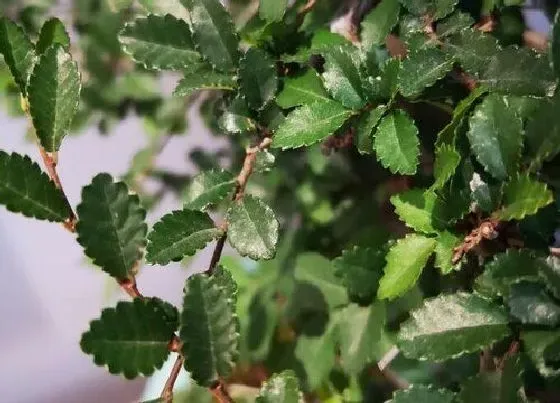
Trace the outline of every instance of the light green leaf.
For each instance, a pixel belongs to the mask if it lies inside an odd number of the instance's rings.
[[[443,144],[436,148],[435,154],[434,171],[435,182],[432,186],[432,189],[441,189],[451,178],[454,174],[461,160],[461,157],[459,153],[452,145]]]
[[[232,174],[224,170],[211,170],[202,172],[197,175],[193,178],[184,195],[184,208],[194,210],[204,210],[209,206],[217,203],[223,200],[233,191],[235,183],[235,179]]]
[[[560,323],[560,306],[545,292],[545,288],[542,284],[526,282],[511,284],[511,288],[507,302],[511,315],[523,324],[536,325],[554,327]]]
[[[437,233],[434,224],[434,212],[436,199],[436,195],[430,191],[425,191],[421,189],[411,189],[399,194],[393,195],[390,200],[395,208],[395,212],[406,225],[414,230],[428,234],[433,234]]]
[[[287,370],[279,374],[276,374],[263,383],[259,395],[256,399],[256,403],[299,403],[303,401],[303,397],[299,391],[298,379],[292,370]]]
[[[448,274],[455,268],[452,262],[452,260],[454,253],[454,248],[461,244],[461,238],[452,233],[448,231],[444,231],[440,233],[436,239],[435,256],[435,267],[439,268],[443,275]]]
[[[552,64],[555,73],[557,78],[560,78],[560,10],[558,10],[555,15],[553,28],[552,30],[550,46],[550,52]]]
[[[468,136],[475,157],[494,178],[503,180],[516,173],[521,155],[523,130],[521,120],[508,105],[503,98],[495,94],[490,94],[475,109],[473,114],[470,118]]]
[[[362,89],[361,63],[360,56],[358,49],[347,46],[337,46],[324,53],[325,62],[324,67],[324,72],[322,75],[325,87],[332,97],[346,107],[352,109],[359,109],[365,105],[365,98]]]
[[[259,16],[263,19],[269,22],[280,21],[282,20],[286,10],[288,4],[288,0],[260,0],[259,7]]]
[[[345,108],[340,104],[333,101],[327,102],[316,102],[312,104],[303,106],[291,112],[277,130],[273,138],[272,147],[280,147],[284,149],[293,148],[314,144],[333,134],[337,129],[341,127],[348,118],[352,116],[353,112]]]
[[[94,356],[94,362],[98,365],[106,365],[111,374],[122,374],[128,379],[132,379],[140,375],[149,376],[162,367],[169,354],[168,346],[177,327],[177,312],[174,307],[156,298],[138,298],[131,302],[119,302],[115,308],[107,308],[102,311],[100,318],[91,322],[89,330],[83,334],[80,342],[81,350]]]
[[[380,359],[376,354],[384,329],[386,317],[386,312],[385,303],[378,301],[367,307],[362,307],[356,304],[350,304],[341,311],[340,316],[339,332],[340,336],[340,364],[345,371],[351,374],[358,374],[364,369],[366,365]]]
[[[422,385],[412,385],[410,388],[402,390],[398,390],[393,394],[393,398],[386,403],[453,403],[455,400],[455,395],[453,392],[443,389],[436,389],[432,386]]]
[[[21,93],[25,96],[27,92],[26,88],[35,62],[35,54],[33,45],[23,29],[19,26],[4,16],[0,20],[0,53],[4,56],[4,60],[8,66],[16,83],[20,89]]]
[[[471,29],[461,30],[458,34],[450,37],[448,41],[444,45],[444,50],[448,51],[454,58],[460,62],[462,68],[466,71],[477,76],[484,71],[487,67],[489,60],[497,54],[500,48],[497,41],[493,36],[483,33],[476,29]]]
[[[384,105],[378,105],[377,107],[364,113],[360,118],[356,126],[355,139],[355,143],[358,150],[361,154],[370,154],[374,152],[373,145],[374,130],[385,113],[388,108]]]
[[[67,135],[73,118],[77,110],[80,97],[81,83],[77,65],[72,59],[69,53],[58,43],[51,47],[41,56],[32,73],[28,90],[28,96],[30,107],[30,112],[37,135],[43,148],[50,153],[58,151],[63,138]]]
[[[27,156],[23,156],[15,153],[8,154],[0,150],[0,204],[4,204],[9,211],[20,213],[26,216],[38,219],[58,222],[62,222],[69,218],[70,211],[63,194],[50,179],[47,174],[43,173],[40,167]]]
[[[453,67],[454,60],[438,48],[427,47],[409,53],[406,59],[401,63],[401,67],[398,78],[398,86],[403,96],[408,97],[414,97],[422,93],[424,89],[430,87],[447,74]]]
[[[419,164],[420,145],[418,137],[418,130],[414,123],[403,110],[396,110],[383,117],[378,126],[374,141],[374,145],[378,159],[383,166],[395,174],[412,175],[416,173],[418,162]]]
[[[330,102],[331,100],[323,86],[321,79],[313,69],[308,69],[304,75],[292,78],[287,78],[284,83],[284,88],[278,95],[276,102],[280,107],[285,109],[306,104],[311,104],[317,101],[323,101]]]
[[[60,44],[68,51],[70,47],[70,38],[62,22],[58,18],[54,17],[46,21],[42,26],[36,46],[36,51],[38,55],[42,54],[52,45],[56,43]]]
[[[92,259],[94,264],[99,266],[110,275],[118,279],[124,279],[134,274],[135,266],[142,258],[146,240],[147,225],[145,223],[146,212],[141,206],[137,195],[130,194],[126,184],[122,182],[114,182],[112,177],[108,174],[103,173],[94,177],[90,185],[84,187],[82,191],[82,200],[77,209],[79,220],[76,226],[78,241],[84,248],[86,256]]]
[[[203,68],[192,71],[186,72],[183,78],[179,82],[172,95],[188,97],[201,90],[217,90],[232,91],[237,88],[236,76],[219,72],[210,68]]]
[[[272,259],[275,255],[278,237],[279,224],[271,208],[261,200],[251,195],[245,195],[242,199],[234,202],[227,212],[228,232],[228,239],[231,245],[243,256],[247,256],[254,260],[263,259]]]
[[[508,182],[503,185],[502,193],[503,193],[502,207],[494,213],[494,217],[500,220],[511,220],[515,219],[519,220],[524,218],[525,216],[534,214],[540,209],[553,202],[554,198],[552,192],[548,189],[546,184],[533,180],[527,175],[517,175]]]
[[[387,263],[384,270],[384,275],[381,279],[377,296],[380,299],[393,299],[402,295],[413,287],[416,283],[423,269],[436,246],[436,240],[415,234],[409,234],[405,238],[399,239],[395,245],[390,248],[386,258]]]
[[[348,296],[345,288],[342,284],[339,278],[335,276],[334,268],[329,260],[318,254],[309,252],[309,253],[300,254],[297,258],[295,265],[294,276],[299,281],[309,283],[317,287],[322,293],[331,310],[332,309],[348,304]]]
[[[276,66],[273,60],[271,60],[267,53],[262,50],[255,48],[250,48],[241,61],[239,70],[241,90],[245,97],[250,108],[258,110],[262,110],[271,102],[275,95],[278,85],[278,78]]]
[[[227,377],[231,374],[238,356],[239,335],[238,330],[238,320],[235,311],[235,294],[231,294],[231,289],[214,276],[208,276],[204,274],[195,274],[187,279],[184,290],[183,310],[181,316],[180,338],[183,342],[182,352],[185,356],[185,369],[190,372],[192,379],[202,386],[209,386],[216,381]]]
[[[119,40],[125,52],[131,55],[134,60],[149,69],[159,69],[182,70],[199,63],[201,56],[194,48],[190,30],[187,22],[168,14],[164,16],[152,15],[136,18],[133,22],[127,23],[119,35]]]
[[[181,0],[190,14],[191,27],[196,45],[205,58],[214,66],[220,70],[226,71],[234,69],[238,65],[239,57],[239,52],[238,48],[239,42],[234,25],[230,16],[219,0]]]
[[[207,243],[221,236],[223,231],[215,227],[214,223],[207,213],[187,209],[183,210],[177,210],[167,214],[160,219],[153,227],[148,236],[149,243],[147,247],[146,259],[149,263],[154,264],[166,265],[172,261],[178,261],[185,257],[194,255],[196,251],[205,247]]]
[[[398,345],[400,349],[407,357],[417,359],[439,361],[453,358],[482,349],[507,336],[509,332],[507,315],[503,308],[475,294],[469,294],[460,292],[452,295],[441,295],[435,298],[425,300],[422,307],[412,312],[411,317],[401,327],[398,337]]]
[[[363,20],[361,24],[361,35],[362,45],[366,50],[373,46],[383,44],[386,38],[398,21],[400,8],[400,4],[394,0],[381,0]]]

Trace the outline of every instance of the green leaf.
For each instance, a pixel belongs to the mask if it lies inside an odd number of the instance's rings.
[[[130,194],[126,184],[122,182],[114,182],[112,177],[108,174],[102,173],[94,177],[90,185],[84,187],[82,191],[82,200],[77,209],[79,220],[76,227],[79,243],[84,247],[86,256],[92,259],[94,264],[99,266],[110,275],[118,279],[124,279],[132,275],[136,265],[142,258],[146,240],[147,225],[145,223],[146,212],[141,206],[137,195]]]
[[[245,195],[242,199],[234,202],[227,212],[228,232],[228,239],[231,245],[243,256],[247,256],[254,260],[263,259],[272,259],[275,255],[278,238],[279,224],[272,209],[265,203],[261,200],[251,195]]]
[[[127,23],[119,35],[119,40],[125,52],[131,55],[134,60],[149,69],[159,69],[182,70],[199,63],[201,55],[195,50],[188,23],[169,14],[163,16],[150,14],[146,17],[138,17],[133,22]]]
[[[233,191],[235,183],[235,178],[230,172],[220,169],[201,172],[193,178],[184,195],[184,208],[194,210],[204,210],[209,206],[216,204],[224,199]]]
[[[460,163],[461,157],[458,151],[453,146],[445,144],[443,144],[436,148],[435,154],[434,173],[435,182],[432,186],[432,189],[440,189],[451,179]]]
[[[385,113],[387,109],[386,105],[378,105],[376,108],[366,112],[361,116],[356,126],[355,139],[356,147],[361,154],[369,154],[373,153],[373,144],[374,130]]]
[[[4,204],[9,211],[20,213],[26,216],[38,219],[58,222],[62,222],[69,218],[69,208],[66,203],[64,195],[55,185],[46,174],[42,172],[40,167],[27,156],[23,156],[15,153],[8,154],[0,150],[0,204]]]
[[[435,267],[439,268],[443,275],[448,274],[455,268],[452,262],[454,253],[454,248],[461,244],[461,238],[452,233],[448,231],[444,231],[440,233],[436,239],[435,254]]]
[[[89,331],[83,334],[80,342],[81,350],[94,356],[94,362],[98,365],[106,365],[111,374],[123,374],[126,378],[131,379],[140,375],[149,376],[162,367],[169,354],[168,346],[177,327],[177,312],[175,308],[156,298],[138,298],[131,302],[119,302],[115,308],[107,308],[102,311],[100,318],[91,322]]]
[[[445,38],[452,35],[460,33],[460,32],[469,28],[473,25],[475,21],[470,14],[458,11],[456,11],[449,16],[444,20],[440,21],[437,25],[436,29],[436,33],[439,38]]]
[[[374,141],[374,145],[378,159],[383,166],[395,174],[412,175],[416,173],[418,162],[419,164],[420,145],[418,134],[418,130],[414,123],[404,111],[396,110],[383,117],[378,126]]]
[[[419,16],[430,15],[435,20],[442,18],[453,12],[456,5],[459,1],[457,0],[399,0],[402,5],[411,13]]]
[[[376,357],[377,348],[384,330],[386,315],[385,303],[378,301],[367,307],[362,307],[356,304],[350,304],[341,311],[340,316],[339,335],[340,333],[340,364],[345,371],[351,374],[357,374],[361,372],[367,364],[374,362],[381,357]]]
[[[477,76],[486,69],[489,61],[499,50],[498,42],[493,36],[483,33],[476,29],[470,29],[463,30],[449,38],[449,41],[444,44],[444,50],[448,51],[454,58],[460,62],[462,68],[466,71]]]
[[[297,258],[295,265],[294,276],[299,281],[309,283],[315,286],[320,290],[331,310],[332,309],[348,304],[348,296],[346,290],[339,279],[335,275],[334,268],[329,260],[318,254],[309,252],[309,253],[300,254]]]
[[[178,261],[187,256],[193,256],[197,250],[204,248],[208,242],[218,238],[222,235],[222,231],[215,227],[214,223],[207,213],[185,209],[183,210],[176,210],[163,216],[160,221],[155,224],[148,236],[149,243],[147,247],[146,259],[149,263],[154,264],[166,265],[172,261]]]
[[[295,110],[288,115],[285,120],[278,128],[273,138],[272,147],[285,149],[311,145],[320,141],[332,134],[343,125],[346,120],[354,113],[345,108],[340,104],[333,101],[328,102],[316,102],[312,104],[303,106]]]
[[[192,71],[186,72],[183,78],[179,82],[172,95],[188,97],[194,94],[195,92],[205,90],[219,90],[232,91],[237,88],[236,76],[219,72],[210,68],[203,68]]]
[[[400,8],[400,4],[396,1],[392,0],[381,0],[363,20],[361,24],[361,38],[362,46],[367,49],[384,43],[387,36],[398,22]]]
[[[545,261],[540,261],[541,264],[538,267],[540,276],[544,279],[546,284],[548,288],[556,298],[560,298],[560,258],[556,257],[550,257]]]
[[[4,60],[8,66],[13,77],[21,92],[25,97],[26,89],[35,61],[35,54],[33,45],[23,29],[19,26],[4,16],[0,20],[0,53],[4,56]]]
[[[251,132],[256,129],[256,123],[251,116],[246,103],[245,99],[237,96],[219,118],[219,124],[222,129],[229,133],[235,134]]]
[[[492,372],[481,372],[472,378],[468,379],[463,385],[459,394],[460,403],[480,403],[481,401],[495,403],[524,403],[528,401],[522,391],[523,387],[523,381],[521,375],[522,368],[519,356],[512,356],[505,359],[501,367]]]
[[[335,268],[335,275],[341,279],[342,283],[346,288],[350,298],[362,301],[371,301],[376,294],[385,263],[385,250],[374,248],[367,248],[357,246],[343,251],[342,255],[333,260],[333,264]]]
[[[560,322],[560,307],[554,301],[545,291],[545,287],[541,284],[526,282],[512,284],[507,302],[511,315],[524,324],[547,326],[552,327],[557,326]]]
[[[192,379],[202,386],[209,386],[218,379],[228,377],[234,368],[238,353],[239,336],[238,329],[238,320],[235,311],[235,295],[231,293],[230,287],[224,286],[222,281],[213,276],[208,276],[204,274],[195,274],[187,279],[185,286],[183,308],[181,316],[180,338],[183,342],[182,352],[185,356],[185,369],[190,372]]]
[[[285,109],[306,104],[311,104],[317,101],[324,101],[329,102],[331,101],[326,91],[318,74],[312,69],[308,69],[303,75],[291,78],[290,77],[285,80],[283,89],[278,95],[276,102],[280,107]]]
[[[32,73],[28,90],[28,96],[30,107],[30,112],[37,135],[43,148],[49,152],[57,152],[63,139],[69,131],[72,120],[77,110],[80,97],[81,83],[77,65],[72,59],[70,54],[58,43],[51,47],[41,56]]]
[[[544,161],[551,160],[560,153],[560,117],[558,114],[560,103],[560,97],[556,96],[551,99],[546,99],[530,117],[528,120],[525,132],[529,153],[531,160],[531,170],[538,170]]]
[[[161,15],[170,14],[176,17],[181,19],[188,20],[188,14],[185,8],[181,4],[179,0],[137,0],[140,4],[148,13]]]
[[[556,13],[554,20],[554,23],[551,36],[550,51],[551,59],[553,68],[557,78],[560,78],[560,9]]]
[[[58,18],[54,17],[46,21],[42,26],[36,46],[36,50],[37,54],[42,54],[51,46],[56,43],[62,45],[68,51],[70,47],[70,38],[62,22]]]
[[[410,388],[402,390],[398,390],[393,394],[393,398],[386,403],[453,403],[455,400],[455,394],[450,391],[442,389],[436,389],[432,386],[422,385],[412,385]]]
[[[387,263],[384,270],[384,275],[381,279],[377,296],[380,299],[393,299],[402,295],[413,287],[416,283],[423,269],[436,246],[436,240],[415,234],[409,234],[405,238],[399,239],[395,245],[390,248],[386,258]]]
[[[412,317],[401,326],[398,337],[398,344],[400,349],[407,357],[417,359],[439,361],[457,357],[464,354],[476,351],[506,337],[509,333],[507,313],[501,307],[475,294],[469,294],[460,292],[452,295],[441,295],[435,298],[425,300],[423,306],[411,313]]]
[[[228,71],[237,67],[239,59],[238,38],[231,17],[219,0],[181,0],[190,14],[191,27],[196,45],[206,59],[213,65],[220,70]]]
[[[538,210],[553,202],[554,198],[552,192],[548,189],[546,184],[533,180],[527,175],[517,175],[508,182],[503,185],[502,193],[503,193],[502,207],[494,213],[494,217],[500,220],[519,220],[529,215],[535,214]]]
[[[557,330],[553,331],[532,330],[521,332],[520,337],[523,342],[525,352],[534,364],[539,372],[545,377],[556,376],[560,373],[560,369],[548,365],[546,358],[546,351],[558,343],[560,336],[560,331]]]
[[[481,104],[476,107],[469,123],[469,130],[467,134],[475,157],[494,178],[504,180],[516,173],[521,155],[523,130],[521,120],[508,105],[503,98],[495,94],[491,94],[485,98]]]
[[[256,403],[299,403],[303,400],[301,394],[299,391],[298,379],[292,370],[287,370],[279,374],[276,374],[263,383],[259,395],[256,399]]]
[[[361,65],[360,55],[357,49],[349,46],[339,46],[331,49],[324,54],[325,61],[324,68],[324,72],[322,75],[325,87],[335,100],[339,101],[344,106],[351,109],[359,109],[365,105],[365,98],[362,89],[362,76],[360,71]]]
[[[405,224],[416,231],[422,232],[428,234],[433,234],[437,233],[434,224],[434,212],[436,199],[436,195],[429,190],[424,192],[422,189],[411,189],[402,193],[394,195],[389,199],[394,206],[396,213]]]
[[[263,19],[269,22],[280,21],[282,20],[286,10],[288,4],[288,0],[260,0],[259,7],[259,16]]]
[[[258,110],[264,109],[274,98],[278,85],[278,78],[276,66],[273,60],[271,60],[267,53],[262,50],[255,48],[250,48],[246,53],[240,64],[239,75],[240,76],[241,90],[245,97],[250,108]]]
[[[485,265],[484,272],[475,280],[475,289],[479,292],[487,296],[508,296],[511,285],[524,280],[538,280],[540,268],[544,263],[535,257],[529,250],[523,249],[508,249],[507,252],[496,255],[493,260]]]
[[[414,97],[422,93],[424,89],[430,87],[447,74],[452,69],[454,61],[449,55],[437,48],[427,47],[409,53],[406,59],[402,62],[398,77],[398,86],[403,96],[408,97]]]

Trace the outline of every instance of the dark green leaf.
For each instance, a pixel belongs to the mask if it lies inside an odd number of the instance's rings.
[[[317,101],[324,101],[329,102],[331,101],[326,91],[323,86],[321,79],[313,69],[308,69],[304,75],[293,78],[287,78],[284,83],[284,88],[278,95],[276,102],[280,107],[285,109],[306,104],[311,104]]]
[[[232,174],[224,170],[209,170],[201,173],[195,176],[184,194],[184,208],[194,210],[204,210],[209,206],[217,203],[223,200],[233,191],[235,183],[235,179]]]
[[[250,115],[245,99],[237,96],[219,118],[219,124],[226,132],[234,134],[251,132],[256,129],[256,123]]]
[[[378,159],[384,167],[389,169],[393,173],[398,173],[406,175],[412,175],[416,173],[420,151],[419,147],[418,130],[414,123],[404,111],[396,110],[383,117],[378,126],[374,140],[374,145]]]
[[[64,27],[63,23],[57,18],[51,18],[44,23],[41,29],[38,40],[36,46],[36,50],[37,54],[42,54],[52,45],[56,43],[61,45],[67,50],[69,50],[70,44],[70,38]]]
[[[26,216],[44,220],[62,222],[69,218],[69,210],[63,194],[50,179],[47,174],[43,173],[40,167],[27,156],[22,156],[15,153],[10,155],[0,150],[0,204],[4,204],[9,211],[20,213]]]
[[[462,68],[471,74],[478,75],[486,69],[489,61],[499,50],[498,41],[490,35],[481,32],[475,29],[467,29],[461,31],[457,34],[450,37],[448,42],[445,43],[444,48],[460,62]]]
[[[259,395],[256,399],[256,403],[298,403],[303,399],[299,390],[298,380],[294,372],[290,370],[287,370],[281,373],[273,375],[272,377],[263,383]]]
[[[102,311],[100,318],[91,322],[89,331],[83,334],[80,343],[82,350],[86,353],[94,356],[94,362],[98,365],[106,365],[111,374],[122,374],[129,379],[135,378],[140,374],[147,376],[152,375],[155,369],[161,369],[169,354],[168,346],[177,327],[177,312],[175,308],[156,298],[138,298],[131,302],[119,302],[115,308],[107,308]]]
[[[525,133],[531,161],[531,168],[535,170],[539,169],[543,162],[553,159],[560,151],[560,117],[558,113],[560,105],[560,96],[555,96],[554,98],[545,100],[538,108],[528,121]]]
[[[450,56],[439,49],[429,47],[418,50],[409,53],[406,59],[401,63],[401,67],[398,78],[398,85],[403,96],[408,97],[414,97],[420,94],[426,88],[430,87],[437,81],[442,78],[452,69],[454,60]]]
[[[262,259],[272,259],[275,255],[278,237],[279,224],[271,208],[261,200],[251,195],[245,195],[241,200],[234,202],[227,212],[228,232],[228,239],[231,245],[243,256],[247,256],[255,260]]]
[[[552,331],[534,330],[530,331],[522,331],[520,337],[523,342],[524,348],[527,355],[531,360],[541,374],[546,377],[551,376],[556,376],[560,374],[560,370],[551,366],[548,366],[546,354],[547,350],[557,344],[560,337],[560,331],[556,330]]]
[[[534,214],[540,209],[553,202],[554,198],[552,192],[548,189],[546,184],[533,180],[527,175],[517,175],[508,182],[503,185],[502,193],[503,193],[502,207],[494,213],[494,217],[504,221],[516,219],[519,220],[524,218],[525,216]]]
[[[269,104],[275,96],[278,85],[278,78],[275,64],[264,51],[256,48],[250,48],[241,61],[239,72],[241,87],[243,93],[250,108],[258,110],[261,110]]]
[[[545,281],[547,286],[552,293],[555,297],[560,299],[560,258],[552,256],[545,261],[542,261],[538,266],[540,275]]]
[[[543,285],[535,283],[523,282],[512,284],[507,302],[511,315],[524,324],[540,325],[553,327],[560,323],[560,307],[546,293]]]
[[[63,138],[67,135],[74,116],[77,110],[80,97],[81,83],[77,65],[72,59],[70,54],[59,43],[51,47],[41,56],[32,73],[28,90],[28,96],[30,107],[30,112],[37,135],[43,148],[50,153],[58,151]]]
[[[323,79],[325,87],[332,97],[346,107],[353,109],[359,109],[365,105],[365,98],[362,89],[362,83],[360,55],[357,49],[349,46],[340,46],[331,49],[324,54],[325,61],[324,68]]]
[[[361,116],[356,127],[355,138],[356,147],[361,154],[370,154],[374,152],[373,145],[374,130],[385,113],[387,109],[386,105],[378,105],[376,108],[366,112]]]
[[[386,403],[453,403],[455,400],[455,394],[450,391],[442,389],[435,389],[434,387],[423,385],[413,385],[409,388],[404,390],[398,390],[393,394],[393,398]]]
[[[399,0],[410,13],[420,16],[429,15],[435,20],[443,18],[452,12],[459,1],[457,0]]]
[[[341,279],[342,283],[346,288],[350,298],[362,301],[371,301],[376,294],[385,263],[385,251],[381,249],[373,248],[356,247],[343,251],[342,255],[336,258],[333,262],[335,269],[335,275]]]
[[[229,14],[219,0],[180,0],[186,7],[190,14],[191,27],[196,45],[206,59],[218,69],[226,71],[237,67],[239,59],[238,40],[234,25]]]
[[[4,56],[4,60],[8,66],[17,85],[24,96],[27,92],[26,89],[35,61],[35,54],[33,45],[30,40],[21,27],[16,24],[5,17],[0,18],[0,53]]]
[[[460,11],[456,11],[445,19],[441,21],[437,24],[436,33],[439,38],[444,38],[452,35],[457,34],[466,29],[472,26],[475,22],[471,15]]]
[[[397,1],[391,0],[381,0],[363,20],[361,24],[361,36],[362,44],[367,50],[373,46],[385,43],[385,38],[386,38],[398,21],[400,5]]]
[[[147,226],[144,221],[147,212],[141,207],[138,195],[130,194],[126,184],[122,182],[114,182],[112,177],[108,174],[100,174],[93,178],[91,184],[82,189],[82,200],[77,209],[79,220],[76,227],[79,243],[84,247],[86,256],[92,259],[94,264],[99,266],[110,275],[118,279],[124,279],[134,274],[136,264],[141,260],[146,241]]]
[[[288,4],[288,0],[260,0],[259,7],[259,13],[260,17],[270,22],[281,21],[285,13]]]
[[[450,295],[444,295],[424,301],[424,305],[411,313],[412,317],[402,325],[398,336],[400,349],[408,357],[418,359],[427,359],[437,361],[457,357],[463,354],[477,351],[509,335],[508,318],[506,313],[502,308],[475,294],[457,293]]]
[[[236,76],[219,72],[210,68],[203,68],[189,72],[186,72],[184,77],[179,82],[173,93],[176,96],[183,96],[187,97],[193,95],[195,92],[203,90],[219,90],[232,91],[237,88]]]
[[[185,369],[190,372],[193,379],[201,386],[209,386],[219,379],[228,377],[233,370],[238,353],[239,336],[238,329],[238,321],[234,306],[235,296],[229,286],[224,286],[223,282],[215,277],[209,277],[204,274],[195,274],[186,280],[180,332],[180,337],[184,344],[182,350],[185,356]]]
[[[177,210],[163,216],[160,221],[155,224],[148,236],[149,243],[147,249],[146,260],[153,264],[165,265],[172,261],[180,261],[183,257],[195,255],[196,251],[205,247],[207,243],[221,236],[223,231],[215,227],[214,223],[207,213],[186,209],[184,210]]]

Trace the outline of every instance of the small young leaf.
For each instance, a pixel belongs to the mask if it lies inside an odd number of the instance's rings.
[[[24,97],[27,92],[26,88],[35,62],[35,54],[33,45],[23,29],[19,26],[4,16],[0,20],[0,53],[4,56],[4,60],[8,66],[15,81]]]
[[[343,251],[342,255],[333,260],[333,264],[335,268],[335,275],[341,279],[342,283],[346,288],[350,298],[362,301],[370,301],[376,295],[385,262],[385,250],[374,248],[356,247]]]
[[[467,134],[475,157],[494,178],[503,180],[516,173],[521,154],[523,129],[521,120],[507,104],[503,98],[495,94],[491,94],[485,98],[483,102],[476,107],[469,123],[470,127]]]
[[[284,87],[276,99],[276,102],[280,107],[285,109],[306,104],[311,104],[317,101],[321,101],[330,102],[331,100],[323,86],[321,79],[313,69],[308,69],[304,75],[293,78],[287,78],[284,83]]]
[[[339,334],[340,340],[340,364],[345,371],[351,374],[357,374],[361,372],[367,364],[374,362],[381,357],[376,357],[376,353],[385,326],[386,312],[385,303],[378,301],[367,307],[362,307],[356,304],[350,304],[341,311],[340,316]]]
[[[119,40],[125,52],[131,55],[134,60],[149,69],[161,69],[180,70],[188,68],[200,61],[201,55],[195,50],[188,24],[184,21],[168,14],[164,16],[150,14],[146,17],[139,17],[125,26],[119,35]]]
[[[436,239],[435,256],[435,267],[439,268],[443,275],[448,274],[452,271],[454,267],[452,261],[454,253],[454,248],[458,246],[461,242],[461,238],[452,233],[448,231],[443,232],[439,233]]]
[[[545,292],[545,288],[542,284],[524,282],[512,284],[507,302],[511,315],[517,319],[523,324],[547,326],[552,327],[557,326],[560,322],[560,306]]]
[[[232,91],[237,88],[236,76],[219,72],[210,68],[202,68],[191,71],[187,71],[184,76],[179,82],[172,95],[188,97],[201,90],[219,90]]]
[[[224,170],[209,170],[201,173],[195,176],[186,191],[184,197],[184,208],[194,210],[204,210],[209,206],[217,203],[221,201],[229,195],[233,191],[235,183],[235,179],[232,174]]]
[[[278,128],[273,138],[272,147],[280,147],[284,149],[291,148],[297,148],[302,146],[311,145],[322,140],[335,132],[354,113],[333,100],[328,102],[318,102],[300,107],[289,114],[286,119]]]
[[[185,257],[194,255],[196,251],[205,247],[207,243],[221,236],[222,231],[214,226],[214,223],[207,213],[187,209],[183,210],[177,210],[163,216],[160,221],[155,224],[148,236],[149,243],[147,247],[146,259],[149,263],[156,264],[165,265],[172,261],[178,261]]]
[[[74,116],[77,110],[80,97],[81,83],[77,65],[72,59],[70,54],[59,44],[54,44],[40,58],[32,73],[28,90],[29,96],[30,112],[37,135],[43,148],[50,153],[58,151],[63,138],[67,135]]]
[[[366,50],[373,46],[383,44],[386,38],[398,21],[400,8],[400,4],[396,1],[392,0],[381,0],[363,20],[361,24],[361,35],[362,45]]]
[[[302,400],[302,396],[299,390],[298,379],[293,371],[287,370],[279,374],[276,374],[263,383],[259,395],[256,399],[256,403],[300,403]]]
[[[256,48],[250,48],[241,61],[239,70],[241,90],[245,97],[250,108],[258,110],[262,110],[271,102],[275,95],[278,85],[278,81],[277,70],[275,64],[264,51]]]
[[[434,387],[423,385],[413,385],[407,389],[402,390],[398,390],[393,394],[393,398],[386,403],[453,403],[455,400],[455,394],[450,391],[442,389],[435,389]]]
[[[432,186],[432,189],[441,189],[451,178],[454,174],[461,160],[461,157],[457,150],[452,146],[444,144],[436,148],[435,154],[434,171],[435,182]]]
[[[401,326],[398,337],[398,344],[400,349],[407,357],[417,359],[439,361],[457,357],[463,354],[476,351],[506,337],[509,333],[507,313],[501,307],[475,294],[459,293],[441,296],[423,301],[424,305],[411,313],[412,317]]]
[[[113,182],[113,178],[108,174],[100,174],[93,178],[91,184],[82,189],[82,202],[77,208],[79,219],[76,228],[78,236],[78,242],[84,247],[86,256],[92,259],[94,264],[99,266],[110,275],[118,279],[125,279],[132,273],[135,265],[142,257],[146,241],[147,226],[144,221],[147,213],[141,206],[137,195],[131,195],[125,183],[121,182]]]
[[[533,180],[527,175],[517,175],[508,182],[504,184],[502,190],[503,196],[502,207],[494,213],[494,217],[502,221],[513,220],[519,220],[529,215],[535,214],[538,210],[553,202],[554,198],[552,192],[548,189],[546,184]]]
[[[435,234],[437,231],[434,226],[434,212],[436,196],[433,192],[429,191],[424,192],[422,189],[412,189],[392,196],[390,200],[395,208],[395,212],[406,225],[414,230],[428,234]]]
[[[220,70],[226,71],[234,69],[238,64],[239,59],[238,40],[234,25],[229,14],[219,0],[181,0],[182,4],[186,7],[190,15],[191,27],[196,45],[206,59],[213,65]]]
[[[228,239],[231,245],[243,256],[247,256],[255,260],[262,259],[272,259],[275,255],[278,237],[279,224],[271,208],[261,200],[250,195],[245,195],[241,200],[234,202],[227,212],[228,232]]]
[[[259,7],[259,13],[260,17],[268,21],[268,22],[281,21],[285,13],[288,4],[288,0],[260,0]]]
[[[420,144],[418,137],[418,130],[414,123],[404,111],[396,110],[383,117],[378,126],[374,142],[374,146],[379,160],[384,167],[389,169],[393,173],[399,173],[405,175],[412,175],[416,173],[418,162],[419,164]]]
[[[387,263],[384,270],[384,276],[381,278],[377,295],[379,299],[393,299],[402,295],[414,286],[418,279],[423,269],[436,246],[436,240],[415,234],[409,234],[405,238],[399,239],[395,245],[390,248],[386,258]]]
[[[235,295],[230,294],[231,290],[215,277],[202,274],[195,274],[188,278],[185,285],[184,294],[183,310],[181,316],[180,338],[183,342],[182,352],[185,356],[185,369],[190,372],[193,379],[201,386],[209,386],[218,379],[229,376],[235,364],[238,354],[239,335],[238,330],[238,321],[234,305]]]
[[[340,46],[331,49],[324,54],[325,61],[324,68],[323,79],[325,87],[335,100],[339,101],[344,106],[351,109],[358,109],[364,106],[365,100],[362,88],[362,78],[360,70],[360,56],[357,49],[354,49],[348,46]]]
[[[4,204],[9,211],[21,213],[26,216],[48,221],[62,222],[69,217],[69,210],[63,194],[50,179],[47,174],[43,173],[40,167],[27,156],[23,156],[15,153],[10,154],[0,151],[0,204]]]
[[[414,97],[422,93],[424,89],[430,87],[447,74],[453,67],[454,60],[438,48],[427,47],[409,53],[407,57],[401,64],[401,68],[398,77],[398,86],[403,96],[408,97]]]
[[[487,68],[488,62],[499,50],[499,46],[497,41],[493,36],[483,33],[476,29],[471,29],[463,30],[449,38],[449,41],[444,44],[444,50],[448,51],[454,58],[460,62],[462,68],[466,71],[477,76]]]
[[[560,10],[558,10],[555,15],[551,38],[550,49],[551,59],[553,68],[557,78],[560,78]]]
[[[355,137],[355,143],[358,150],[361,154],[369,154],[373,153],[373,144],[374,130],[385,113],[388,108],[384,105],[379,105],[374,109],[368,111],[361,116],[356,128]]]
[[[57,18],[52,18],[43,23],[36,46],[36,53],[39,55],[43,54],[50,46],[56,43],[61,45],[67,50],[69,50],[70,44],[70,38],[62,22]]]
[[[102,311],[100,318],[91,322],[89,331],[83,334],[80,343],[82,350],[87,354],[94,355],[94,362],[98,365],[107,365],[109,372],[113,374],[122,374],[128,379],[132,379],[141,374],[145,376],[152,375],[155,369],[161,369],[169,354],[168,346],[177,327],[177,312],[175,308],[156,298],[138,298],[131,302],[119,302],[115,308],[107,308]]]

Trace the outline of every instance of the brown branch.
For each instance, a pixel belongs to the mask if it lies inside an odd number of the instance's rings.
[[[173,391],[174,385],[181,370],[184,362],[184,357],[179,353],[170,374],[166,382],[163,390],[160,397],[166,403],[172,403],[173,399]]]
[[[219,403],[231,403],[235,402],[233,400],[227,391],[227,390],[224,383],[220,381],[219,380],[216,384],[209,389],[211,393],[214,397]]]
[[[452,260],[452,264],[457,264],[465,254],[478,247],[483,240],[486,239],[491,240],[497,238],[498,235],[497,228],[500,222],[495,219],[489,219],[484,221],[476,228],[472,230],[470,234],[465,237],[463,243],[454,249],[454,254]]]

